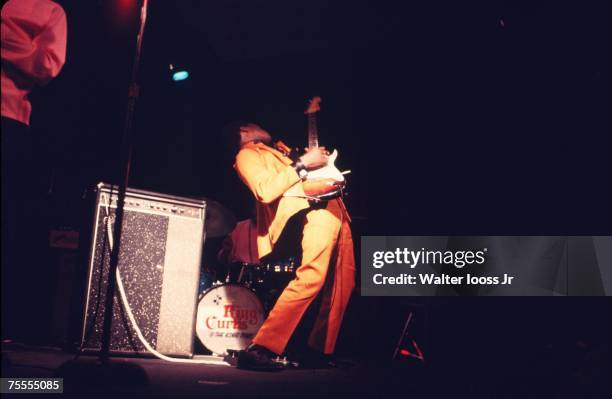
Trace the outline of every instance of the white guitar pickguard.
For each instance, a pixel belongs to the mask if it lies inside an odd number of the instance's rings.
[[[328,156],[328,164],[321,168],[314,170],[308,172],[307,180],[328,179],[332,179],[341,182],[345,180],[344,176],[337,168],[334,163],[337,158],[338,154],[337,150],[335,150]]]

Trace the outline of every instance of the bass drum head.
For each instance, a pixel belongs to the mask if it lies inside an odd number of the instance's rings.
[[[243,350],[249,345],[262,324],[264,320],[264,313],[262,304],[253,291],[237,284],[225,284],[209,289],[200,300],[198,306],[196,324],[196,333],[203,346],[215,354],[224,355],[229,350]]]

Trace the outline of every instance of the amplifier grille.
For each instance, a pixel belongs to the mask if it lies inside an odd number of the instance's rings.
[[[127,195],[118,264],[129,304],[144,336],[155,349],[167,355],[191,356],[193,352],[194,325],[201,256],[204,238],[204,218],[205,202],[128,189]],[[94,223],[94,229],[90,255],[84,319],[81,338],[81,345],[85,351],[100,351],[101,344],[110,257],[106,218],[110,216],[111,224],[114,224],[116,194],[111,193],[110,186],[99,184]],[[110,348],[111,352],[140,354],[145,351],[130,323],[116,292],[113,304],[113,315]]]

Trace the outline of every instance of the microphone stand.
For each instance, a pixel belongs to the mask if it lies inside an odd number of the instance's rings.
[[[113,234],[113,246],[111,250],[107,289],[106,293],[105,308],[101,345],[101,353],[100,357],[104,361],[108,360],[110,347],[111,331],[111,327],[113,312],[113,304],[116,288],[116,273],[118,265],[124,214],[124,207],[126,192],[128,186],[131,166],[133,143],[134,120],[135,108],[139,93],[139,87],[137,83],[137,77],[140,61],[142,42],[146,21],[148,5],[148,0],[143,0],[140,17],[140,25],[136,45],[134,61],[132,68],[131,79],[128,90],[128,97],[127,110],[125,118],[123,140],[121,148],[123,152],[122,157],[122,164],[123,178],[120,182],[118,189],[118,195]]]
[[[118,194],[113,235],[113,245],[111,250],[107,291],[106,289],[105,308],[101,345],[101,351],[97,361],[85,360],[81,362],[75,359],[65,363],[57,370],[57,374],[70,380],[75,384],[91,385],[106,389],[110,386],[124,385],[131,386],[146,385],[148,379],[144,370],[135,363],[119,362],[112,363],[109,358],[113,312],[113,305],[116,288],[116,273],[118,265],[123,222],[125,197],[129,181],[132,157],[135,107],[139,94],[139,87],[137,83],[137,78],[140,62],[143,36],[145,27],[148,7],[148,0],[142,0],[139,29],[137,39],[130,83],[128,89],[128,98],[121,149],[122,170],[123,175],[118,188]]]

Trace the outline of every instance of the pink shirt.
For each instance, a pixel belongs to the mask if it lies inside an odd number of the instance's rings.
[[[1,115],[29,125],[31,110],[31,106],[28,95],[35,85],[43,85],[58,75],[65,62],[67,26],[65,13],[61,6],[49,0],[10,0],[2,7],[1,16],[1,57],[2,61],[1,80]]]

